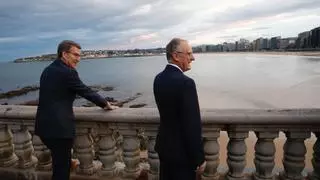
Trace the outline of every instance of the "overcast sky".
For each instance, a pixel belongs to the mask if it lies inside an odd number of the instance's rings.
[[[84,49],[120,49],[143,48],[164,47],[168,41],[174,37],[179,37],[189,40],[192,45],[209,44],[215,44],[239,40],[239,38],[255,39],[259,37],[268,37],[277,36],[288,37],[295,36],[299,33],[320,26],[320,0],[9,0],[0,2],[0,61],[11,61],[16,58],[56,52],[57,44],[62,40],[67,39],[74,40],[80,43]]]

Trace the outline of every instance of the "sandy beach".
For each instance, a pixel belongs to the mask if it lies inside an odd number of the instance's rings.
[[[292,52],[279,52],[273,51],[271,52],[253,52],[251,53],[258,54],[274,55],[284,55],[299,56],[319,56],[320,58],[320,51],[308,51]]]
[[[247,52],[242,52],[237,51],[233,52],[207,52],[203,54],[227,54],[225,55],[232,54],[250,54],[255,55],[253,54],[260,55],[281,55],[298,56],[303,56],[320,57],[320,51],[299,51],[295,52],[283,51],[265,51]],[[200,53],[198,54],[202,54],[204,53]],[[196,52],[195,54],[197,54]]]

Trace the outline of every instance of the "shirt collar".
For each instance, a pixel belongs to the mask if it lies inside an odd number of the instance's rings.
[[[182,72],[183,72],[180,67],[175,64],[171,63],[167,64],[173,66],[177,68]]]

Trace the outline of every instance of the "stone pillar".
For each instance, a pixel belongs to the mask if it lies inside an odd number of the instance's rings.
[[[202,180],[217,180],[219,179],[219,175],[217,171],[220,162],[219,158],[219,154],[220,146],[218,142],[218,139],[220,135],[220,129],[218,128],[211,128],[204,126],[203,128],[204,134],[203,132],[204,142],[204,149],[206,162],[207,162],[205,170],[202,176]]]
[[[301,174],[305,166],[305,160],[306,148],[304,142],[305,139],[310,137],[310,132],[286,132],[287,140],[283,148],[284,150],[284,156],[283,162],[284,168],[284,172],[282,172],[280,176],[282,180],[303,180],[304,178]]]
[[[80,163],[76,171],[77,173],[85,175],[92,175],[96,173],[98,169],[94,166],[93,162],[94,156],[93,138],[90,136],[89,129],[87,128],[78,128],[76,132],[77,132],[77,134],[74,143],[74,152]]]
[[[3,168],[10,167],[14,167],[17,165],[18,159],[18,158],[14,152],[13,137],[11,130],[10,129],[9,130],[7,125],[0,125],[0,167],[5,167]]]
[[[40,138],[36,135],[34,135],[32,140],[34,147],[34,153],[38,160],[38,162],[37,169],[41,171],[50,171],[52,167],[52,162],[51,153],[49,149],[43,144]]]
[[[226,177],[227,180],[237,180],[244,179],[244,176],[243,171],[246,165],[246,152],[247,148],[245,142],[245,140],[248,136],[248,132],[247,132],[228,131],[229,136],[230,140],[229,140],[227,148],[228,151],[227,156],[228,154],[227,162],[229,169],[229,170]]]
[[[150,169],[148,175],[148,180],[158,180],[159,178],[159,172],[160,164],[158,155],[154,148],[155,147],[157,132],[157,126],[147,126],[149,127],[144,127],[146,128],[145,133],[148,137],[148,162],[150,165]]]
[[[15,131],[14,134],[14,138],[15,152],[19,159],[18,162],[18,168],[23,169],[35,168],[35,165],[36,167],[38,161],[36,157],[34,155],[33,157],[34,149],[32,143],[32,138],[27,128],[27,126],[21,125],[19,130]]]
[[[317,139],[313,147],[314,152],[313,155],[312,163],[313,167],[313,171],[310,175],[309,173],[309,179],[312,180],[319,180],[320,178],[320,138],[319,140],[320,136],[320,132],[316,132],[315,134],[317,138]]]
[[[255,180],[272,180],[274,179],[274,175],[272,173],[275,163],[274,161],[276,149],[275,150],[275,145],[273,141],[276,137],[277,138],[279,133],[270,131],[271,132],[256,132],[256,136],[258,137],[258,140],[255,145],[255,157],[254,161],[256,169],[256,171],[253,176]]]
[[[99,159],[102,163],[102,175],[108,177],[110,177],[114,175],[115,165],[116,158],[115,151],[116,145],[115,147],[115,142],[112,136],[112,130],[111,130],[107,127],[104,128],[99,130],[99,134],[101,138],[98,145],[99,145],[98,157]]]
[[[140,143],[137,137],[137,128],[133,128],[131,124],[123,124],[119,125],[119,131],[123,136],[123,158],[125,165],[123,176],[124,179],[136,179],[140,174],[140,170],[139,166],[140,160]]]

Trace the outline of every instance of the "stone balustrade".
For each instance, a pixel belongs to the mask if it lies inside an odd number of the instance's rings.
[[[307,179],[320,180],[320,142],[315,138],[320,136],[320,110],[316,109],[263,110],[225,110],[201,109],[203,129],[204,146],[207,163],[202,179],[207,180],[225,179],[230,180],[243,180],[247,179],[262,180],[300,180]],[[143,108],[135,109],[123,108],[106,112],[98,108],[74,108],[77,126],[77,135],[74,142],[73,157],[79,160],[79,164],[72,174],[72,179],[136,179],[140,176],[142,171],[148,172],[148,180],[158,180],[159,159],[154,147],[159,121],[158,109],[150,108]],[[0,179],[50,179],[51,173],[51,159],[50,152],[42,143],[39,137],[33,135],[36,107],[1,105],[0,110]],[[276,149],[275,142],[280,132],[285,134],[283,149],[282,163],[276,165],[275,160]],[[314,135],[313,156],[310,163],[306,159],[307,148],[304,141]],[[250,133],[254,133],[257,139],[253,148],[247,147],[246,140]],[[229,140],[225,148],[221,147],[221,132],[227,132]],[[248,167],[248,152],[253,152],[253,161],[254,167]],[[143,137],[147,137],[145,142],[140,140],[141,132],[143,132]],[[312,164],[312,168],[306,168],[306,162]],[[226,153],[226,159],[221,159],[221,154]],[[145,151],[140,143],[145,143]],[[143,157],[142,152],[147,153],[147,157]],[[222,161],[227,161],[224,169]]]

